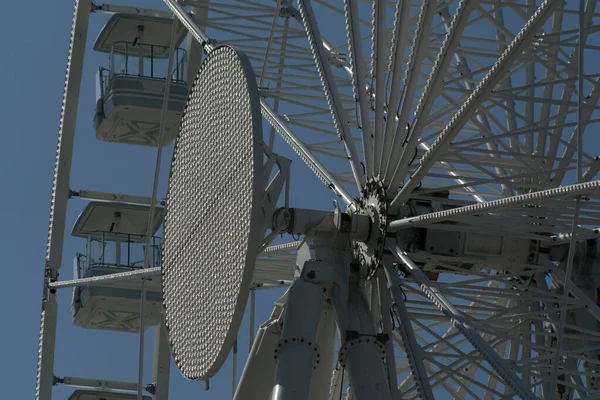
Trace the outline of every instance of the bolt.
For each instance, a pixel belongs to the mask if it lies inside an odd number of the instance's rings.
[[[310,279],[315,279],[316,275],[315,271],[313,270],[312,270],[307,273],[307,277]]]

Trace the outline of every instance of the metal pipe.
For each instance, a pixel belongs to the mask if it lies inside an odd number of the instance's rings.
[[[413,377],[422,397],[427,400],[434,400],[434,396],[423,360],[423,353],[422,349],[418,344],[404,300],[404,296],[401,290],[401,282],[394,270],[389,265],[385,264],[384,271],[390,286],[393,296],[396,301],[396,308],[398,311],[400,322],[399,328],[406,352],[409,363],[410,363]]]
[[[537,400],[537,398],[529,387],[525,386],[523,382],[513,369],[509,367],[495,351],[469,323],[465,317],[428,278],[425,274],[408,256],[403,250],[398,247],[387,246],[406,267],[407,272],[411,274],[413,278],[420,288],[451,321],[452,323],[486,360],[499,376],[503,378],[506,384],[514,390],[517,395],[524,399]]]
[[[153,234],[152,229],[154,221],[154,214],[156,202],[162,155],[164,131],[164,127],[168,108],[171,80],[171,73],[175,43],[175,35],[177,28],[177,20],[174,18],[171,33],[167,77],[165,85],[157,145],[158,146],[155,166],[154,179],[146,232],[146,247],[144,251],[144,260],[143,269],[148,268],[149,254],[152,236]],[[138,382],[139,387],[137,395],[137,400],[142,400],[143,374],[144,348],[144,306],[146,294],[145,287],[145,280],[142,279],[141,289],[140,312],[140,325],[139,329],[140,337],[139,345]]]
[[[237,388],[234,400],[263,400],[268,399],[273,387],[276,365],[273,355],[273,350],[275,349],[280,338],[279,321],[279,315],[276,315],[259,327],[256,337],[252,343],[252,347]],[[275,315],[278,311],[276,306]]]
[[[134,392],[138,390],[138,385],[133,382],[116,381],[95,379],[91,378],[83,378],[66,376],[58,379],[59,383],[67,386],[99,389],[105,391],[115,390],[129,392]]]
[[[476,214],[498,210],[505,208],[514,207],[533,202],[541,202],[559,198],[575,197],[584,194],[590,194],[600,190],[600,181],[594,181],[592,182],[587,182],[534,192],[496,200],[484,203],[479,203],[431,213],[399,220],[392,221],[389,227],[394,229],[427,225],[438,222],[463,216],[468,216]]]
[[[306,281],[303,275],[293,283],[289,291],[285,309],[284,323],[282,336],[276,348],[277,365],[275,379],[275,385],[272,396],[272,400],[294,400],[307,399],[309,395],[314,364],[317,352],[315,346],[319,321],[323,305],[323,288],[320,284]]]
[[[237,350],[238,344],[237,339],[236,339],[233,344],[232,349],[232,397],[235,397],[237,378],[237,358],[238,348]]]
[[[392,400],[400,400],[401,398],[398,388],[397,372],[396,368],[392,325],[390,315],[392,311],[392,304],[390,292],[387,286],[385,271],[381,268],[377,270],[377,293],[379,300],[379,315],[382,325],[382,333],[387,334],[389,339],[385,342],[387,375]],[[427,396],[427,392],[421,390],[422,396]],[[433,396],[429,397],[424,397],[428,400],[433,400]],[[412,350],[406,350],[407,355]],[[406,329],[411,329],[409,324]],[[370,311],[373,313],[373,309]]]
[[[571,237],[567,259],[567,265],[563,284],[562,307],[560,313],[560,320],[558,328],[556,346],[552,369],[551,391],[554,391],[558,382],[558,372],[564,337],[567,312],[567,306],[569,298],[569,288],[571,281],[573,267],[573,263],[576,251],[577,237],[577,228],[581,204],[581,196],[577,196],[572,224]],[[584,86],[584,49],[585,45],[584,26],[585,20],[584,16],[585,6],[585,0],[580,0],[579,5],[579,22],[578,39],[579,43],[578,50],[578,93],[577,116],[577,138],[576,143],[577,183],[580,183],[582,178],[582,144],[584,124],[583,108],[584,102],[583,92]]]
[[[253,345],[254,339],[255,319],[256,297],[255,290],[253,287],[250,292],[250,310],[249,333],[249,349],[251,352]]]
[[[368,400],[372,399],[385,400],[392,400],[382,356],[383,347],[375,336],[376,332],[373,326],[369,309],[366,300],[356,284],[351,282],[348,288],[349,292],[346,299],[343,298],[342,290],[332,290],[332,304],[335,311],[337,323],[340,330],[342,345],[338,354],[341,367],[347,371],[350,381],[352,392],[352,398],[358,400]]]
[[[168,399],[171,356],[169,341],[164,320],[164,318],[156,328],[154,348],[154,360],[152,381],[155,386],[153,397],[154,400],[164,400]]]

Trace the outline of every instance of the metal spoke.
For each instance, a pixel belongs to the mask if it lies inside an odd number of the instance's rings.
[[[360,34],[360,27],[357,0],[345,0],[344,2],[348,35],[348,43],[351,66],[347,71],[351,74],[352,78],[355,100],[358,104],[360,115],[360,126],[362,134],[363,152],[365,160],[365,167],[367,176],[376,174],[374,163],[374,139],[369,112],[370,110],[365,77],[366,75],[366,67],[364,63],[362,46]]]
[[[405,264],[408,271],[426,294],[444,313],[475,348],[484,356],[486,360],[492,367],[521,398],[528,399],[536,399],[532,392],[526,387],[522,381],[495,352],[468,323],[464,316],[452,305],[430,281],[426,276],[406,255],[402,250],[392,247],[391,249],[401,262]]]
[[[510,68],[524,49],[533,42],[536,33],[540,27],[552,14],[554,9],[561,2],[557,0],[545,0],[536,11],[532,17],[484,78],[469,97],[465,103],[438,137],[430,149],[420,160],[420,165],[392,202],[392,206],[397,206],[403,203],[412,191],[431,168],[436,161],[436,156],[444,152],[454,137],[459,134],[460,130],[475,113],[478,105],[490,96],[493,89],[503,78],[504,73]]]
[[[299,0],[299,4],[302,17],[305,28],[313,53],[314,58],[322,81],[324,91],[328,101],[333,120],[340,138],[343,142],[346,150],[347,156],[350,162],[357,187],[362,188],[366,182],[365,173],[360,164],[360,160],[351,134],[349,130],[348,119],[345,111],[342,106],[336,82],[330,66],[325,57],[325,51],[319,28],[311,5],[310,0]]]

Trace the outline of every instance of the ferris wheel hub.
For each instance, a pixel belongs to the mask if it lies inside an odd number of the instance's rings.
[[[378,178],[370,178],[361,191],[361,197],[357,206],[357,214],[367,216],[370,221],[370,231],[367,239],[363,241],[355,240],[353,244],[354,254],[362,266],[371,274],[378,266],[384,251],[387,231],[388,206],[385,187],[382,181]]]

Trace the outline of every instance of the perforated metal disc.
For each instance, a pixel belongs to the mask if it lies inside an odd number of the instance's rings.
[[[264,189],[262,178],[262,126],[257,85],[250,63],[245,55],[228,46],[221,46],[209,53],[201,66],[188,99],[175,145],[168,188],[164,229],[162,280],[163,299],[172,352],[177,366],[183,375],[190,379],[206,379],[215,374],[225,360],[235,339],[245,308],[258,249],[264,234],[260,206]]]

